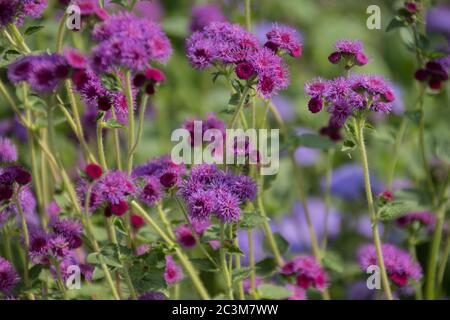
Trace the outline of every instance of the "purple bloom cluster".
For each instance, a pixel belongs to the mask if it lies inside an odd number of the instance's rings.
[[[190,140],[192,147],[197,143],[194,139],[195,136],[203,137],[206,131],[210,129],[215,129],[219,130],[222,134],[223,141],[225,140],[226,134],[226,124],[222,120],[218,119],[214,113],[208,113],[204,120],[195,119],[191,119],[184,122],[183,128],[189,131],[190,135]],[[201,132],[195,132],[196,127],[195,129],[194,122],[201,121]],[[201,138],[199,142],[202,142]]]
[[[285,264],[281,269],[281,273],[288,276],[292,275],[296,275],[296,284],[301,288],[306,290],[307,288],[313,287],[319,290],[324,290],[327,285],[327,275],[315,258],[311,256],[298,256],[293,259]]]
[[[40,55],[30,55],[20,58],[8,66],[8,78],[14,83],[25,81],[29,83],[32,89],[40,93],[51,92],[55,90],[62,80],[66,79],[70,74],[70,68],[65,58],[58,54],[49,54],[45,53]]]
[[[410,279],[418,281],[422,276],[422,271],[421,267],[418,263],[414,262],[410,255],[405,251],[402,250],[391,244],[383,244],[382,247],[383,257],[388,275],[393,282],[401,287],[407,285]],[[377,258],[375,246],[371,244],[370,245],[366,245],[360,248],[358,252],[358,258],[361,269],[365,272],[370,265],[377,265]]]
[[[163,293],[159,292],[146,292],[138,297],[138,300],[166,300],[167,298]]]
[[[267,34],[269,42],[273,44],[270,48],[260,46],[256,37],[239,26],[234,24],[213,22],[200,31],[193,33],[187,41],[187,55],[192,66],[198,69],[205,69],[210,67],[216,63],[220,63],[227,66],[230,65],[234,68],[238,78],[245,80],[256,79],[259,94],[266,98],[270,98],[280,90],[287,88],[289,81],[289,75],[288,70],[282,58],[277,53],[278,48],[287,50],[294,56],[299,54],[299,49],[294,48],[296,42],[298,38],[291,30],[274,26],[274,29]]]
[[[256,197],[257,187],[253,179],[247,176],[241,175],[236,176],[229,172],[220,171],[215,165],[203,164],[192,167],[190,175],[180,188],[179,193],[186,201],[189,213],[192,220],[207,220],[211,214],[215,214],[220,220],[225,223],[239,220],[241,212],[239,206],[246,201],[252,200]]]
[[[69,254],[64,257],[60,263],[61,273],[62,278],[65,283],[72,274],[73,276],[73,269],[70,268],[73,266],[79,266],[81,275],[87,280],[91,281],[95,267],[92,265],[81,262],[75,251],[71,251]],[[50,270],[55,280],[57,277],[56,269],[53,265]]]
[[[285,26],[274,24],[272,30],[268,32],[266,36],[268,40],[265,45],[267,47],[276,51],[279,49],[287,51],[292,57],[296,58],[301,56],[302,52],[302,48],[300,40],[300,36],[296,30],[292,28]]]
[[[17,273],[11,263],[2,257],[0,257],[0,292],[1,292],[5,294],[9,294],[11,291],[20,280],[20,279]]]
[[[428,81],[428,85],[431,89],[436,90],[440,90],[442,87],[444,82],[449,80],[449,76],[448,72],[450,68],[450,54],[449,56],[427,62],[424,68],[418,69],[415,74],[415,78],[419,81],[423,82]]]
[[[204,5],[197,5],[192,8],[190,27],[190,31],[193,32],[200,31],[211,23],[214,22],[226,22],[227,20],[218,6],[213,4],[206,4]]]
[[[33,225],[29,225],[30,249],[29,254],[34,264],[48,264],[52,258],[61,261],[68,258],[71,253],[72,255],[74,250],[82,246],[82,242],[81,238],[82,232],[82,227],[80,223],[76,221],[68,219],[61,220],[54,216],[49,223],[50,232],[48,233],[37,226]]]
[[[399,227],[405,228],[409,226],[416,221],[420,224],[424,226],[431,226],[433,225],[435,221],[435,217],[432,213],[425,211],[423,212],[412,212],[400,217],[396,220],[396,222]]]
[[[0,27],[4,27],[11,23],[15,23],[20,26],[23,22],[24,18],[29,17],[35,19],[39,18],[47,6],[47,0],[0,0]]]
[[[318,113],[325,105],[327,112],[331,114],[328,127],[334,129],[338,129],[342,127],[355,110],[369,110],[386,113],[390,112],[392,103],[395,99],[393,90],[386,80],[380,76],[374,75],[354,75],[349,78],[340,77],[330,80],[326,80],[319,78],[313,79],[312,81],[305,84],[305,91],[311,98],[308,104],[309,110],[313,113]]]
[[[338,40],[335,45],[335,51],[327,58],[330,62],[335,64],[343,60],[347,69],[349,69],[355,65],[359,65],[360,66],[364,65],[368,63],[368,59],[363,51],[363,45],[361,41],[355,40],[349,40],[343,39],[345,40]]]
[[[143,71],[148,65],[151,60],[155,61],[165,63],[171,55],[172,51],[170,42],[166,35],[157,24],[146,19],[137,17],[130,13],[119,13],[109,17],[103,22],[95,26],[92,35],[94,40],[100,42],[97,46],[93,48],[93,66],[97,72],[106,72],[111,69],[111,66],[123,67],[135,71]]]
[[[170,256],[166,256],[166,265],[164,274],[164,278],[168,285],[174,284],[180,282],[183,278],[184,277],[182,268],[177,264],[174,262],[173,257],[169,255]]]
[[[13,162],[17,160],[17,152],[16,147],[10,140],[6,138],[0,137],[0,162],[6,163],[11,162]]]

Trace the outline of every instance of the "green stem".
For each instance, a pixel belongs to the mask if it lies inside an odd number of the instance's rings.
[[[437,263],[439,254],[439,250],[440,246],[445,218],[447,199],[450,175],[448,175],[444,184],[441,194],[438,199],[439,199],[441,203],[438,208],[436,214],[436,220],[435,227],[432,238],[428,261],[426,276],[426,286],[425,291],[426,299],[431,300],[435,299],[436,272]]]
[[[244,11],[245,13],[245,17],[246,27],[247,31],[251,32],[252,27],[251,22],[251,1],[249,0],[245,0],[245,7]]]
[[[334,149],[328,149],[326,158],[327,158],[325,178],[325,193],[324,195],[325,209],[324,227],[323,231],[324,233],[322,243],[322,250],[326,252],[328,237],[328,229],[329,215],[331,204],[331,198],[330,194],[331,188],[331,180],[333,164],[334,153]]]
[[[127,168],[128,174],[132,174],[131,173],[133,165],[133,158],[134,132],[134,104],[132,92],[131,77],[131,71],[126,71],[125,78],[125,88],[124,88],[127,101],[128,113],[128,147]]]
[[[394,146],[393,151],[392,159],[390,163],[390,167],[388,172],[387,185],[387,190],[392,191],[392,185],[395,173],[397,162],[398,160],[399,150],[402,143],[404,134],[406,129],[407,122],[407,118],[406,117],[402,117],[400,128],[397,133]]]
[[[416,240],[415,235],[410,235],[410,236],[408,239],[408,245],[410,254],[414,260],[414,261],[418,263],[417,253],[416,246]],[[419,281],[416,281],[415,286],[415,294],[416,300],[422,300],[423,298],[421,285]]]
[[[120,142],[119,129],[114,129],[113,132],[113,138],[114,142],[116,159],[116,163],[118,170],[122,171],[122,160],[121,156],[122,150],[121,152]],[[112,115],[115,120],[116,118],[116,116],[114,108],[112,108]]]
[[[424,172],[428,186],[428,192],[431,198],[435,204],[435,187],[432,179],[429,165],[428,160],[426,155],[425,134],[425,120],[423,108],[423,101],[420,104],[420,110],[421,114],[419,124],[419,146],[420,154],[423,166]]]
[[[27,45],[22,35],[14,23],[11,23],[9,26],[9,30],[10,30],[14,38],[18,44],[20,48],[23,52],[27,54],[31,53],[31,51]]]
[[[233,115],[228,127],[229,129],[233,129],[236,123],[237,118],[244,106],[245,102],[250,90],[250,88],[251,87],[247,86],[245,87],[238,105]]]
[[[96,133],[97,139],[98,155],[100,162],[101,166],[105,169],[103,170],[108,170],[108,166],[106,160],[104,151],[103,136],[103,116],[102,116],[97,120]]]
[[[438,277],[437,275],[438,283],[441,284],[442,284],[444,279],[444,276],[448,260],[450,253],[450,234],[448,235],[447,236],[446,243],[444,249],[442,259],[439,265],[438,272]]]
[[[67,295],[67,291],[65,285],[63,281],[62,275],[60,262],[55,259],[53,264],[54,264],[56,270],[57,276],[57,282],[60,290],[62,294],[64,299],[66,300],[68,299]]]
[[[158,204],[156,206],[158,214],[158,215],[160,219],[164,225],[169,236],[174,240],[176,239],[175,235],[172,229],[171,223],[170,222],[167,218],[165,213],[163,210],[162,205],[159,201]]]
[[[221,243],[220,252],[220,256],[221,266],[225,283],[228,299],[233,300],[234,300],[232,284],[231,277],[227,264],[225,246],[225,224],[221,223],[220,226],[220,239]]]
[[[254,271],[255,269],[255,260],[254,249],[253,232],[251,228],[247,231],[249,250],[249,267],[253,270],[250,275],[250,293],[253,299],[257,300],[256,289],[256,275]]]
[[[148,100],[148,95],[145,94],[142,99],[142,100],[139,112],[139,117],[138,124],[137,133],[135,141],[131,150],[131,154],[135,152],[138,146],[141,139],[145,117],[145,112]]]
[[[197,273],[193,265],[180,249],[147,213],[136,201],[132,201],[131,205],[146,221],[159,235],[169,246],[174,248],[175,252],[179,259],[181,263],[188,273],[191,279],[194,286],[198,292],[201,298],[205,300],[210,300],[210,297],[202,282]]]
[[[65,26],[67,15],[67,14],[65,11],[64,14],[61,18],[58,28],[57,34],[56,51],[58,53],[62,53],[64,37],[66,26]]]
[[[393,299],[387,274],[383,256],[378,226],[378,219],[377,214],[375,210],[372,193],[371,186],[369,169],[366,150],[365,146],[364,135],[364,119],[357,121],[354,117],[353,120],[356,132],[356,138],[360,153],[364,174],[366,196],[371,220],[372,224],[372,232],[377,256],[377,260],[380,268],[382,281],[384,289],[387,299],[391,300]]]
[[[18,211],[20,219],[23,236],[25,243],[25,251],[24,274],[24,281],[27,291],[32,289],[31,283],[29,277],[29,259],[30,241],[28,228],[24,212],[20,201],[19,196],[20,189],[15,192],[14,197],[14,201]],[[30,300],[35,300],[33,293],[29,292],[26,294]]]

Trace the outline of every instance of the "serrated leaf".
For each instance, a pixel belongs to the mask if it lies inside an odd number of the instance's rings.
[[[198,258],[196,259],[192,259],[190,260],[195,267],[199,270],[209,272],[217,272],[218,270],[218,268],[208,259],[202,259]]]
[[[252,274],[253,268],[249,267],[241,267],[243,268],[238,268],[233,270],[232,273],[232,279],[233,283],[236,282],[241,281],[250,277],[251,272]]]
[[[26,29],[24,33],[25,36],[28,36],[33,34],[39,31],[45,27],[41,25],[37,25],[39,26],[31,26]]]
[[[396,219],[409,212],[414,211],[419,208],[418,207],[417,203],[410,201],[394,201],[386,203],[383,207],[382,206],[379,210],[379,214],[380,220],[385,221],[395,220]]]
[[[262,299],[273,300],[280,300],[289,298],[292,294],[290,290],[286,289],[285,287],[269,284],[263,284],[259,286],[258,286],[257,290],[259,295]]]
[[[242,252],[238,246],[233,243],[229,242],[226,242],[224,246],[227,253],[231,255],[235,254],[238,255],[244,255],[244,253]]]
[[[268,219],[257,212],[245,212],[243,215],[241,220],[239,224],[239,228],[246,229],[253,229],[258,227],[264,223],[266,221],[268,221]]]
[[[6,51],[5,51],[3,55],[3,59],[7,61],[12,61],[10,60],[16,56],[20,55],[20,52],[14,49],[10,49]]]
[[[352,151],[356,148],[356,144],[353,140],[349,139],[347,139],[343,141],[343,144],[341,150],[343,152],[348,152]]]
[[[404,21],[398,17],[396,17],[391,20],[386,29],[386,32],[389,32],[398,28],[405,27],[406,25],[405,21]]]
[[[212,225],[208,227],[208,228],[203,234],[202,239],[207,242],[208,241],[220,240],[220,226],[217,224],[212,224]]]
[[[239,103],[241,98],[241,94],[240,93],[236,93],[231,95],[229,101],[228,100],[228,105],[238,106]]]

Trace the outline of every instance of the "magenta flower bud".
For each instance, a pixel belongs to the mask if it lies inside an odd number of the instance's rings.
[[[164,73],[160,70],[155,68],[149,68],[144,71],[144,73],[146,78],[153,81],[157,83],[162,82],[166,79],[166,77]]]
[[[422,82],[427,80],[428,76],[428,74],[427,70],[423,69],[418,69],[415,73],[415,79]]]
[[[178,177],[176,173],[169,171],[160,176],[160,182],[164,187],[169,188],[173,187],[176,184],[177,180]]]
[[[106,206],[108,207],[105,207],[104,212],[104,216],[107,217],[111,217],[112,215],[111,207],[110,206]]]
[[[120,203],[115,204],[111,204],[111,212],[114,214],[118,216],[122,216],[124,214],[128,211],[129,207],[128,203],[125,201],[122,200],[118,202]]]
[[[386,102],[393,102],[395,100],[395,96],[393,92],[391,91],[387,91],[383,93],[383,97]]]
[[[329,55],[328,59],[330,63],[336,64],[340,61],[341,57],[341,53],[336,51]]]
[[[95,180],[101,177],[103,172],[102,167],[96,164],[92,163],[86,166],[85,171],[86,175],[93,180]]]
[[[290,55],[295,58],[300,57],[302,54],[302,46],[300,45],[296,45],[296,46],[292,48],[289,52]]]
[[[82,88],[86,82],[88,78],[87,74],[84,70],[80,70],[75,72],[74,72],[72,76],[72,80],[76,87],[78,89]]]
[[[312,98],[308,103],[308,107],[309,111],[313,113],[317,113],[317,112],[321,111],[322,107],[323,107],[323,103],[322,99],[317,97],[318,98]]]
[[[416,13],[418,11],[418,7],[417,4],[411,1],[407,1],[406,3],[405,1],[405,7],[406,11],[407,11],[412,14]]]
[[[70,70],[68,66],[66,65],[57,65],[55,69],[55,74],[56,78],[60,79],[64,79],[68,77]]]
[[[131,223],[135,229],[139,229],[140,228],[145,224],[145,220],[140,216],[135,214],[132,214],[130,217],[130,219]]]
[[[150,95],[154,95],[156,91],[154,85],[150,84],[148,84],[145,89],[146,94]]]
[[[276,53],[279,47],[276,43],[269,41],[268,41],[264,44],[264,48],[265,47],[271,50]]]
[[[241,62],[243,63],[239,63],[236,68],[236,75],[241,79],[246,80],[252,77],[254,73],[254,69],[251,63],[245,62]]]
[[[111,109],[112,105],[110,99],[106,96],[102,96],[97,98],[97,105],[99,110],[103,111],[107,111]]]
[[[368,63],[368,59],[364,53],[360,52],[358,52],[355,57],[357,64],[360,66],[364,65]]]

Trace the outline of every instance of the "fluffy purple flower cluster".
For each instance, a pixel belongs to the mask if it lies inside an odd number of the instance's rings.
[[[0,162],[2,163],[6,163],[13,162],[17,160],[17,150],[15,145],[10,140],[6,138],[0,137]]]
[[[109,171],[93,183],[90,198],[90,209],[93,211],[104,205],[104,214],[108,217],[113,214],[119,216],[121,216],[127,212],[129,208],[128,202],[129,198],[135,196],[137,191],[137,188],[133,179],[125,173],[120,171]],[[77,190],[80,203],[84,208],[88,187],[87,180],[81,179],[78,184]]]
[[[190,175],[180,188],[179,193],[186,201],[189,213],[192,220],[207,220],[211,214],[215,214],[219,220],[225,223],[239,220],[241,213],[239,206],[249,200],[254,200],[257,192],[257,187],[253,179],[247,176],[243,175],[236,176],[229,172],[220,171],[215,165],[203,164],[192,167]]]
[[[192,66],[197,69],[206,69],[217,63],[232,67],[239,79],[248,80],[256,79],[258,93],[265,98],[270,98],[280,90],[287,88],[289,84],[289,72],[282,58],[277,53],[279,48],[286,50],[293,56],[299,56],[301,52],[301,47],[298,41],[298,36],[292,29],[281,28],[276,25],[267,35],[268,41],[265,47],[260,46],[255,36],[238,25],[227,23],[212,22],[201,31],[194,32],[187,41],[187,56]]]
[[[170,256],[166,256],[166,265],[164,274],[164,278],[167,283],[167,284],[171,285],[180,282],[183,278],[184,277],[182,268],[177,264],[174,262],[173,257],[169,255]]]
[[[312,113],[316,113],[322,110],[325,105],[327,112],[331,114],[328,127],[332,129],[338,129],[342,127],[355,110],[368,110],[385,113],[390,112],[395,97],[392,88],[383,77],[375,75],[354,75],[348,78],[340,77],[330,80],[325,80],[321,78],[317,78],[305,84],[305,91],[311,98],[308,104],[308,108]]]
[[[327,285],[327,275],[315,258],[311,256],[298,256],[293,259],[285,264],[281,269],[281,273],[288,276],[295,275],[296,281],[297,286],[305,290],[309,288],[313,287],[319,290],[324,290]]]
[[[99,42],[97,46],[93,48],[93,66],[97,72],[107,72],[113,66],[126,68],[136,72],[144,70],[152,60],[157,62],[164,63],[168,60],[172,52],[171,44],[166,35],[157,24],[146,19],[137,17],[133,14],[129,13],[119,13],[109,17],[104,21],[96,25],[92,33],[93,39]]]
[[[25,81],[29,83],[32,89],[40,93],[51,92],[55,90],[62,80],[66,79],[70,74],[70,68],[65,58],[58,54],[49,54],[45,53],[40,55],[30,55],[20,58],[8,66],[8,78],[14,83]]]
[[[144,182],[143,186],[139,188],[138,193],[141,201],[150,206],[154,205],[157,201],[161,200],[164,194],[164,188],[171,188],[180,184],[185,171],[185,166],[181,164],[180,165],[173,163],[170,156],[161,156],[161,157],[153,159],[142,165],[135,167],[132,173],[133,178],[142,180]]]
[[[9,294],[11,291],[20,280],[20,279],[16,271],[10,262],[0,256],[0,292],[1,292],[5,294]]]
[[[82,226],[79,222],[68,219],[60,219],[57,217],[53,217],[49,224],[50,232],[46,232],[39,227],[34,225],[30,225],[29,230],[30,244],[30,248],[29,252],[32,262],[36,264],[46,264],[50,263],[51,259],[57,259],[58,261],[62,261],[70,255],[76,249],[82,246],[81,236],[83,231]]]
[[[335,45],[335,51],[327,58],[330,62],[335,64],[340,62],[342,60],[344,61],[346,69],[350,69],[355,65],[361,66],[368,63],[368,59],[363,50],[363,45],[361,41],[355,40],[345,40],[338,40]]]
[[[225,141],[226,133],[226,124],[222,120],[218,119],[214,113],[208,113],[204,120],[195,119],[191,119],[184,122],[183,128],[189,131],[190,135],[190,141],[192,146],[193,146],[203,141],[195,141],[194,136],[203,137],[205,132],[210,129],[216,129],[221,131],[223,140]],[[201,132],[196,132],[194,124],[195,121],[202,121]]]
[[[226,22],[227,20],[221,10],[217,5],[211,4],[207,4],[203,5],[198,5],[193,7],[191,14],[190,31],[193,32],[200,31],[211,23],[216,22]]]
[[[407,252],[402,250],[391,244],[383,244],[382,246],[383,258],[389,278],[396,284],[401,287],[407,285],[410,279],[417,281],[422,277],[422,270],[420,265],[414,262],[411,256]],[[370,265],[377,265],[376,247],[372,244],[368,244],[360,248],[358,252],[358,258],[361,269],[365,272]]]
[[[14,23],[18,25],[22,25],[25,18],[28,17],[35,19],[39,18],[47,6],[47,0],[0,0],[0,27],[4,27],[11,23]]]

